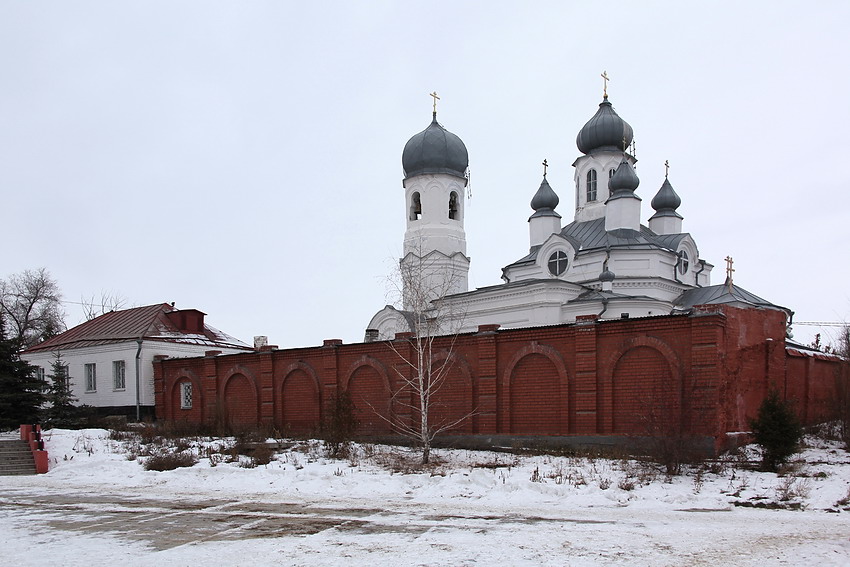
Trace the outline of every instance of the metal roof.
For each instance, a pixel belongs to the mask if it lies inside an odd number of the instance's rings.
[[[685,233],[666,235],[658,235],[642,224],[640,230],[620,229],[612,231],[605,231],[605,218],[600,218],[589,221],[568,223],[561,231],[559,235],[571,243],[577,251],[584,251],[609,248],[646,249],[663,249],[676,251],[680,241],[690,234]],[[503,272],[512,267],[535,262],[540,246],[532,248],[529,254],[503,268]]]
[[[792,310],[772,303],[742,288],[727,281],[727,283],[692,289],[683,292],[674,302],[675,308],[684,310],[689,309],[697,305],[708,304],[728,304],[741,303],[753,306],[781,310],[791,315]]]
[[[405,178],[427,173],[447,173],[463,178],[468,166],[468,154],[467,149],[461,139],[456,135],[448,131],[438,123],[434,112],[432,122],[426,129],[410,138],[403,151],[402,162]]]
[[[65,332],[28,349],[27,353],[49,350],[68,349],[119,343],[137,339],[218,347],[251,349],[248,345],[206,324],[202,333],[188,333],[181,330],[165,315],[170,312],[178,311],[168,304],[164,303],[106,313],[72,328]]]
[[[578,148],[582,153],[587,154],[595,150],[616,150],[623,151],[631,142],[633,138],[633,128],[615,112],[606,96],[596,113],[582,128],[577,136],[576,143]]]

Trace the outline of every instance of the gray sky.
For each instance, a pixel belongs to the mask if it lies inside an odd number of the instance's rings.
[[[669,159],[671,182],[684,202],[679,210],[703,257],[715,265],[712,283],[723,283],[726,255],[734,256],[736,284],[795,311],[797,321],[850,320],[850,262],[847,245],[850,222],[850,103],[848,2],[600,2],[41,2],[0,2],[0,184],[4,238],[0,278],[27,268],[48,267],[70,302],[108,291],[127,297],[128,306],[167,302],[207,312],[209,323],[245,341],[260,333],[282,347],[314,345],[329,337],[358,342],[371,316],[388,301],[384,281],[401,251],[404,223],[401,154],[405,142],[431,122],[431,91],[439,92],[439,122],[463,139],[469,151],[472,194],[465,217],[472,288],[500,283],[501,268],[527,253],[529,203],[540,182],[544,157],[565,223],[572,219],[575,136],[601,102],[603,69],[610,75],[609,96],[617,112],[634,127],[644,224]],[[79,306],[68,303],[68,325],[82,322]],[[795,327],[797,339],[808,339],[814,329]]]

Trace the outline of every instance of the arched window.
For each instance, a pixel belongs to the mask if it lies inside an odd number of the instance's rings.
[[[597,197],[597,173],[595,169],[591,169],[587,174],[586,193],[586,200],[589,202],[596,201]]]
[[[559,250],[550,255],[548,262],[548,268],[551,274],[555,276],[560,276],[565,272],[568,266],[568,258],[566,253],[560,250]]]
[[[689,266],[689,258],[688,254],[685,250],[681,250],[678,254],[678,270],[681,275],[683,275],[687,273]]]
[[[609,180],[613,177],[615,170],[613,168],[609,170]]]
[[[421,204],[420,195],[418,192],[414,192],[411,199],[411,203],[409,219],[412,221],[420,219],[422,211],[421,210]]]
[[[452,191],[450,195],[449,202],[448,215],[450,219],[455,220],[459,220],[459,213],[458,196],[456,192]]]

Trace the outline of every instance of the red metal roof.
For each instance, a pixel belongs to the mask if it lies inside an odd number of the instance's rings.
[[[177,327],[166,313],[178,311],[167,303],[153,305],[109,312],[72,328],[65,332],[30,348],[25,352],[30,353],[48,350],[67,349],[118,343],[137,339],[205,345],[212,347],[222,347],[251,349],[247,345],[238,340],[205,324],[202,333],[189,333]],[[200,313],[194,310],[189,311]]]

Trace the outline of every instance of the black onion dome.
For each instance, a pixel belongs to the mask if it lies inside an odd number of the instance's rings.
[[[426,129],[412,137],[407,143],[403,151],[402,160],[405,178],[427,173],[445,173],[464,177],[468,166],[468,152],[463,142],[459,137],[444,128],[438,123],[434,112],[432,122]]]
[[[619,165],[613,175],[609,180],[609,191],[612,195],[619,192],[634,192],[637,188],[639,184],[639,179],[630,163],[624,158]]]
[[[580,131],[576,140],[578,148],[582,153],[587,154],[595,150],[603,150],[624,151],[633,140],[633,128],[615,112],[611,104],[606,97],[599,106],[599,110],[584,126]]]
[[[681,204],[681,199],[674,190],[668,179],[665,178],[664,182],[659,190],[652,200],[651,203],[652,208],[657,211],[675,211]]]
[[[556,208],[559,202],[559,198],[549,184],[544,175],[543,180],[540,185],[530,204],[532,209],[536,211],[539,211],[543,209],[548,209],[552,210]]]
[[[615,274],[611,271],[606,268],[599,274],[599,280],[602,282],[612,282],[615,278]]]

